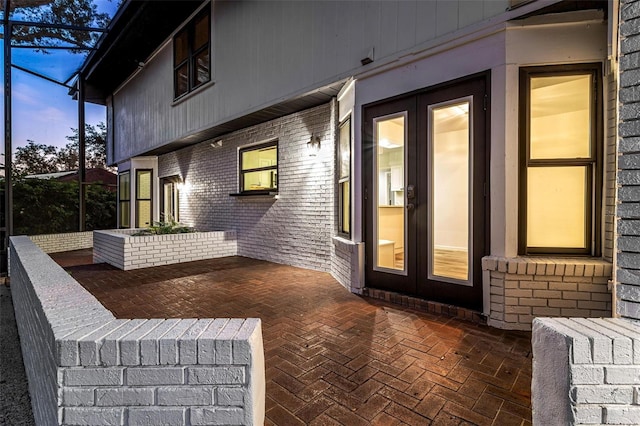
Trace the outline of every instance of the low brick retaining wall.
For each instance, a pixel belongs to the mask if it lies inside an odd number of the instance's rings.
[[[131,236],[139,230],[133,229],[125,229],[121,230],[112,230],[94,231],[93,244],[93,263],[107,263],[124,270],[128,270],[193,261],[237,255],[237,240],[235,231],[219,231],[143,236]]]
[[[533,351],[532,404],[534,425],[583,425],[596,424],[619,425],[640,425],[640,326],[624,319],[536,318],[533,323],[532,347]]]
[[[531,325],[534,317],[610,317],[612,313],[612,297],[608,284],[612,274],[612,264],[602,259],[527,257],[505,258],[489,256],[482,259],[482,267],[485,280],[489,280],[490,294],[490,310],[487,323],[491,326],[503,329],[531,330]]]
[[[264,421],[265,389],[264,357],[260,319],[173,319],[129,320],[117,319],[65,271],[55,263],[27,237],[11,237],[11,288],[35,420],[37,424],[90,425],[225,425],[229,424],[262,425]]]
[[[88,231],[84,232],[77,232],[54,234],[34,235],[29,237],[32,241],[46,253],[53,253],[78,250],[91,248],[93,245],[93,231]]]

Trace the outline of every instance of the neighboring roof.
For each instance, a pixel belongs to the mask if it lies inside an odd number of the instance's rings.
[[[97,183],[99,182],[107,186],[112,185],[114,186],[117,185],[117,175],[109,170],[102,168],[90,168],[85,170],[85,177],[84,181],[87,183]],[[65,182],[73,181],[77,180],[77,171],[70,172],[72,173],[57,178],[58,181]]]
[[[85,170],[85,182],[89,183],[100,182],[106,185],[117,185],[117,175],[109,170],[102,168],[90,168]],[[50,173],[36,174],[24,176],[26,179],[56,180],[65,182],[77,180],[78,170],[73,170],[71,171],[67,171]]]
[[[49,173],[38,174],[28,175],[24,176],[24,178],[31,179],[41,179],[45,180],[52,179],[56,179],[69,175],[75,174],[78,172],[76,171],[67,171],[63,172],[59,172]]]

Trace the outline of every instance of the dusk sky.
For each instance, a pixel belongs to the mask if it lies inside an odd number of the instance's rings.
[[[13,147],[26,145],[28,139],[38,143],[50,145],[63,146],[68,142],[65,137],[72,134],[71,128],[78,128],[78,104],[68,94],[67,88],[31,75],[14,68],[12,81]],[[28,49],[12,48],[12,63],[63,82],[77,70],[87,54],[73,54],[63,50],[53,50],[46,54]],[[106,111],[103,106],[86,103],[86,123],[95,124],[106,121]],[[108,0],[93,0],[100,11],[105,11],[113,15],[117,2]],[[0,122],[0,130],[4,136],[4,118]],[[0,66],[4,66],[3,55],[0,54]],[[2,39],[0,41],[0,49],[4,48]],[[3,141],[0,145],[3,151]],[[0,111],[4,108],[0,104]],[[5,91],[3,86],[0,91]]]

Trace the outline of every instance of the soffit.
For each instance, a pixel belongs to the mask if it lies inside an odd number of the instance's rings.
[[[188,146],[210,140],[213,140],[226,134],[275,119],[329,102],[338,95],[346,80],[341,81],[328,85],[316,90],[242,116],[204,130],[198,131],[149,151],[138,154],[141,155],[159,155],[179,149]]]

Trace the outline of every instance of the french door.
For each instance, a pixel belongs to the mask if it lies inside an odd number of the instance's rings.
[[[366,266],[366,285],[478,310],[482,309],[482,286],[481,259],[488,247],[486,213],[488,207],[486,170],[487,108],[486,92],[488,74],[474,77],[364,107],[363,157]]]

